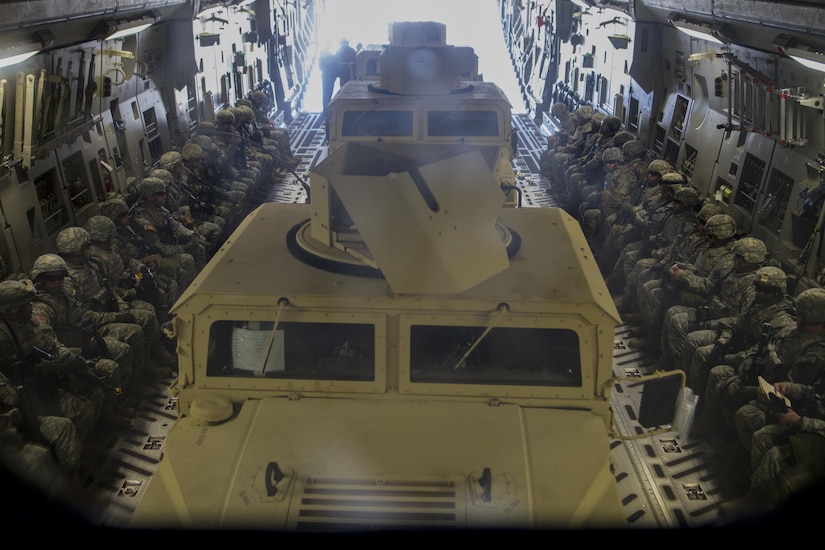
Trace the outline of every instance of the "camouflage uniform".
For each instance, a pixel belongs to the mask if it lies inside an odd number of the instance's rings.
[[[19,478],[27,480],[48,494],[54,494],[65,481],[65,473],[70,473],[76,470],[80,463],[82,445],[73,422],[68,418],[60,416],[44,416],[21,412],[20,407],[28,407],[25,397],[22,403],[16,387],[2,372],[4,368],[0,367],[0,463]],[[23,423],[26,416],[32,420],[35,425],[31,428]]]
[[[593,133],[596,128],[591,122],[594,112],[593,108],[585,105],[578,108],[574,113],[578,123],[574,132],[570,137],[566,145],[557,149],[550,162],[552,169],[552,184],[562,190],[565,188],[565,179],[564,172],[567,164],[570,160],[578,157],[584,149],[589,134]]]
[[[297,166],[300,161],[293,153],[291,146],[291,139],[287,129],[275,126],[273,122],[268,116],[269,99],[263,92],[255,90],[250,95],[250,99],[257,123],[266,137],[270,137],[277,143],[277,147],[280,153],[280,161],[289,166]]]
[[[247,196],[252,194],[259,175],[251,178],[243,177],[240,171],[231,170],[227,171],[218,162],[221,156],[221,151],[211,138],[206,136],[194,136],[189,144],[196,145],[201,148],[201,164],[200,168],[201,176],[209,183],[226,191],[233,201],[241,205],[245,204]],[[265,159],[271,165],[272,159]],[[258,161],[262,167],[265,161]],[[187,146],[182,147],[182,154]],[[238,192],[233,197],[232,192]],[[255,149],[250,145],[249,149]],[[262,168],[258,168],[259,173]],[[185,160],[184,165],[188,164]]]
[[[796,308],[798,319],[797,326],[780,332],[772,346],[768,346],[765,361],[767,367],[765,379],[770,382],[785,381],[812,387],[816,394],[821,395],[825,389],[825,332],[810,332],[807,326],[825,323],[825,289],[813,288],[802,292],[796,300]],[[759,392],[759,397],[740,407],[735,414],[735,425],[740,441],[746,449],[750,448],[752,435],[766,424],[776,422],[772,406]],[[808,411],[794,408],[800,415],[807,415]]]
[[[257,124],[254,112],[251,105],[241,105],[239,100],[237,107],[238,112],[240,113],[239,130],[240,135],[248,140],[249,151],[253,158],[260,164],[260,168],[263,172],[267,173],[277,166],[286,167],[281,161],[281,156],[277,142],[264,136]],[[256,146],[252,146],[253,142]]]
[[[137,361],[143,361],[143,338],[140,329],[135,325],[128,325],[128,338],[136,342],[137,352],[133,351],[130,345],[117,336],[126,329],[119,330],[117,326],[110,330],[109,324],[115,324],[116,314],[93,312],[84,308],[80,302],[62,287],[58,287],[52,292],[44,287],[42,278],[43,274],[56,273],[68,274],[68,268],[62,257],[52,254],[45,254],[36,259],[31,271],[38,291],[32,303],[33,312],[32,317],[43,332],[75,352],[90,360],[95,360],[94,372],[113,386],[128,387]]]
[[[235,115],[229,110],[225,109],[218,112],[215,119],[217,131],[214,135],[211,135],[213,142],[218,148],[220,152],[218,163],[224,170],[232,170],[234,176],[239,176],[241,170],[247,170],[245,151],[241,138],[235,128]]]
[[[666,324],[662,333],[661,348],[666,360],[675,361],[677,367],[683,366],[683,354],[686,348],[687,334],[699,327],[700,323],[712,319],[718,319],[741,313],[747,304],[755,298],[755,282],[758,268],[767,259],[767,248],[761,240],[746,236],[733,244],[734,267],[723,275],[715,286],[716,291],[712,293],[708,305],[700,308],[679,305],[671,307],[666,316]]]
[[[120,254],[109,245],[113,238],[115,231],[114,222],[103,216],[93,216],[87,223],[99,238],[99,245],[92,244],[92,254],[87,263],[94,268],[92,272],[83,272],[91,276],[94,272],[100,276],[100,281],[108,281],[110,292],[127,304],[125,309],[119,304],[118,311],[127,311],[135,317],[135,321],[144,332],[144,341],[147,345],[146,356],[154,359],[163,365],[173,369],[176,365],[176,360],[166,350],[161,340],[160,321],[154,304],[149,301],[141,299],[136,294],[137,283],[139,282],[149,288],[153,288],[149,268],[135,266],[136,271],[127,271]],[[125,289],[115,286],[115,281],[122,281],[124,277],[130,287]],[[161,296],[158,284],[158,292],[153,296],[143,293],[146,298],[154,298],[156,302],[160,303]],[[165,376],[167,372],[160,373]],[[69,266],[71,271],[73,266]]]
[[[577,124],[577,118],[574,114],[570,113],[566,104],[562,102],[557,102],[551,107],[550,112],[557,122],[560,131],[547,137],[547,148],[541,153],[539,161],[540,173],[548,179],[552,179],[552,160],[558,149],[563,146],[568,138],[574,134]]]
[[[676,285],[673,292],[670,286],[662,286],[653,281],[643,284],[638,295],[638,305],[642,315],[647,333],[646,338],[629,342],[630,347],[651,349],[660,344],[660,339],[671,318],[693,307],[708,303],[714,290],[721,279],[733,270],[733,239],[736,233],[736,224],[732,217],[725,214],[718,214],[709,219],[706,226],[709,235],[713,237],[706,248],[699,254],[695,266],[679,266],[675,273],[672,266],[669,276]],[[659,347],[664,352],[668,347]]]
[[[625,245],[638,239],[642,229],[634,223],[636,209],[641,207],[643,203],[643,197],[646,192],[651,193],[654,189],[659,193],[659,182],[662,176],[657,172],[651,175],[648,162],[640,158],[645,149],[639,141],[635,140],[636,145],[629,142],[622,146],[622,154],[626,155],[624,149],[626,148],[630,151],[638,151],[637,156],[630,159],[628,166],[622,170],[632,171],[636,176],[637,182],[629,201],[623,204],[613,225],[607,233],[596,260],[603,275],[607,274],[610,269],[614,267],[616,261]],[[672,169],[669,164],[661,159],[652,162],[665,167],[667,172]],[[641,164],[644,169],[639,169]]]
[[[64,286],[66,293],[76,298],[85,308],[94,312],[109,313],[121,316],[105,325],[105,332],[128,344],[144,361],[139,368],[145,374],[149,368],[148,359],[154,358],[170,366],[172,361],[163,354],[164,350],[158,345],[159,325],[153,306],[144,302],[133,307],[120,296],[107,278],[104,269],[83,252],[84,248],[91,243],[88,234],[83,228],[71,227],[59,232],[56,241],[58,251],[67,261],[69,276],[65,279]],[[133,324],[137,326],[143,334],[142,338],[136,337]],[[139,353],[134,348],[139,345],[144,345],[143,353]]]
[[[622,170],[623,155],[619,148],[615,147],[606,150],[602,155],[602,161],[605,166],[605,175],[603,185],[595,190],[594,194],[587,196],[580,210],[583,232],[593,248],[593,241],[600,241],[609,231],[615,222],[623,205],[629,201],[637,185],[634,173],[626,170]]]
[[[768,424],[756,431],[752,437],[750,450],[751,458],[751,491],[760,491],[765,489],[774,494],[774,501],[783,502],[787,497],[798,493],[825,477],[825,465],[819,455],[805,456],[803,449],[795,448],[792,439],[799,434],[819,437],[819,446],[825,445],[825,405],[822,394],[818,394],[811,385],[789,384],[785,394],[790,400],[795,411],[798,406],[806,411],[795,423],[789,424],[790,420],[780,419],[780,422]]]
[[[220,227],[223,232],[227,226],[227,219],[223,216],[228,216],[228,209],[222,207],[218,208],[214,204],[210,203],[211,197],[207,196],[208,191],[202,194],[195,190],[202,190],[201,186],[197,186],[194,190],[183,178],[184,169],[182,155],[176,151],[170,151],[162,154],[159,162],[160,168],[169,172],[172,179],[171,187],[175,192],[178,199],[178,206],[182,209],[188,209],[192,218],[212,223]]]
[[[168,210],[161,206],[155,207],[145,202],[150,195],[164,190],[163,182],[154,178],[142,182],[140,187],[143,200],[138,202],[130,212],[131,226],[148,246],[160,249],[164,257],[173,259],[173,264],[175,269],[174,277],[181,292],[192,282],[200,268],[190,250],[199,255],[202,262],[205,257],[205,251],[196,239],[188,249],[178,242],[189,243],[195,238],[195,234],[173,219]]]
[[[209,174],[203,165],[203,149],[192,143],[187,143],[181,150],[183,162],[183,170],[181,177],[188,187],[197,193],[199,198],[213,205],[215,209],[214,213],[229,220],[233,211],[239,209],[247,197],[243,190],[234,190],[224,184],[217,174]],[[258,178],[254,175],[253,181]]]
[[[743,361],[748,350],[757,344],[762,336],[763,325],[768,324],[774,333],[796,324],[792,312],[792,304],[786,293],[786,274],[779,268],[768,265],[757,270],[753,286],[767,290],[756,294],[739,314],[706,321],[703,328],[688,334],[686,345],[681,358],[682,368],[688,377],[687,384],[697,395],[703,395],[707,386],[709,369],[715,366],[711,359],[723,355],[725,364],[736,367]]]
[[[31,318],[30,303],[36,291],[30,280],[18,281],[0,281],[0,404],[10,423],[5,427],[13,433],[18,432],[30,442],[45,442],[53,451],[58,464],[66,471],[72,471],[79,465],[82,435],[90,433],[99,412],[95,402],[87,396],[76,395],[63,386],[69,378],[87,366],[83,360],[39,329]],[[59,358],[54,360],[31,359],[35,347]],[[8,443],[4,432],[3,443]]]
[[[643,190],[642,184],[647,181],[649,172],[649,162],[646,158],[646,149],[642,142],[637,139],[632,139],[620,147],[626,160],[626,166],[622,169],[633,172],[638,183],[628,204],[639,204]]]
[[[129,257],[125,258],[115,242],[116,228],[114,221],[104,215],[98,215],[90,218],[84,226],[91,241],[91,260],[101,271],[110,284],[116,285],[118,295],[131,305],[136,302],[140,303],[138,296],[138,281],[135,276],[142,271],[143,264],[135,257]]]
[[[120,254],[123,262],[137,273],[141,273],[141,286],[147,283],[142,279],[147,277],[144,268],[150,270],[149,278],[154,280],[160,288],[159,304],[154,304],[159,314],[159,319],[165,319],[163,312],[167,312],[178,298],[179,293],[177,283],[173,276],[166,275],[167,271],[173,274],[177,271],[173,260],[164,257],[159,247],[149,247],[130,225],[128,206],[120,199],[108,199],[99,205],[101,214],[112,220],[115,225],[115,233],[113,239],[112,248]]]
[[[79,303],[88,317],[94,324],[103,336],[110,336],[128,345],[133,358],[132,367],[133,372],[143,372],[147,362],[150,343],[146,343],[146,334],[153,321],[148,315],[132,312],[126,302],[106,286],[99,271],[87,261],[80,263],[68,260],[78,247],[90,249],[91,243],[87,232],[80,227],[70,227],[58,233],[57,250],[66,262],[69,276],[63,281],[63,289],[70,299]],[[144,325],[138,324],[138,314]],[[80,244],[84,239],[88,244]]]
[[[220,242],[223,231],[224,220],[220,218],[221,225],[204,219],[199,219],[193,216],[188,201],[188,195],[185,200],[182,192],[169,171],[165,169],[156,169],[150,172],[150,177],[155,177],[163,181],[166,187],[167,196],[165,205],[175,219],[205,239],[207,256],[211,257]]]
[[[621,120],[613,114],[604,118],[599,127],[598,137],[590,148],[576,163],[571,165],[566,172],[568,193],[571,201],[570,208],[572,213],[576,213],[583,196],[584,187],[597,183],[603,179],[605,173],[602,160],[602,156],[608,148],[617,147],[613,139],[621,126]]]
[[[661,181],[650,192],[641,207],[632,209],[632,222],[624,229],[617,222],[616,226],[620,228],[620,240],[614,243],[605,242],[605,247],[625,243],[619,254],[612,271],[607,277],[606,281],[612,292],[622,292],[626,286],[628,276],[639,260],[650,255],[652,249],[659,246],[660,235],[666,223],[673,213],[673,196],[676,187],[683,183],[683,179],[678,173],[669,173],[662,176]]]
[[[690,237],[698,232],[696,228],[697,215],[694,210],[699,201],[698,193],[691,186],[678,186],[674,192],[673,203],[674,208],[665,221],[660,234],[654,237],[652,243],[655,247],[647,258],[639,258],[626,277],[625,290],[616,304],[620,311],[625,312],[631,308],[643,286],[660,285],[665,283],[668,268],[676,261],[693,261],[696,256],[690,256],[688,260],[681,256],[688,254],[687,247]]]

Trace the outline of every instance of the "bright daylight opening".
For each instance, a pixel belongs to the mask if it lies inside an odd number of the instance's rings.
[[[495,0],[415,0],[411,2],[400,2],[393,0],[326,0],[327,9],[320,22],[315,55],[316,62],[313,67],[303,105],[303,110],[320,113],[322,100],[320,72],[317,67],[317,56],[325,50],[335,52],[341,39],[345,37],[353,48],[359,43],[365,46],[372,44],[382,45],[388,43],[388,24],[397,21],[432,21],[445,23],[447,44],[472,47],[478,57],[479,71],[485,81],[496,83],[506,94],[512,105],[514,114],[521,114],[526,112],[519,85],[509,57]]]

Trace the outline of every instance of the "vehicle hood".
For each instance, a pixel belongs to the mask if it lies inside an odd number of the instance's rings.
[[[624,524],[618,493],[609,466],[608,438],[603,420],[587,411],[529,408],[516,405],[405,400],[300,399],[272,398],[245,402],[238,414],[223,424],[211,425],[187,416],[176,422],[157,473],[132,521],[144,526],[226,527],[308,531],[397,529],[580,528],[616,527]]]

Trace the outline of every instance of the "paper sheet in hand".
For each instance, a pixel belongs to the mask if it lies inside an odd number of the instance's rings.
[[[758,375],[758,382],[761,389],[763,391],[770,401],[778,411],[783,412],[789,408],[791,408],[791,401],[786,397],[777,393],[772,384],[768,382],[762,377]]]

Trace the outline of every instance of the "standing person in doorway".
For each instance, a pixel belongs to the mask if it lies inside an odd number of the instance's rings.
[[[339,42],[340,46],[335,55],[338,64],[339,70],[338,74],[339,78],[339,83],[341,87],[355,76],[356,58],[357,53],[349,44],[348,40],[344,38]]]

